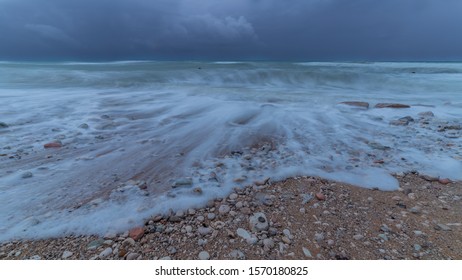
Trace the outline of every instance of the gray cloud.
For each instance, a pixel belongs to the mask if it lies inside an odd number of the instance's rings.
[[[283,1],[275,0],[156,0],[82,0],[78,1],[64,0],[0,0],[0,59],[98,59],[103,60],[126,59],[265,59],[334,60],[338,59],[357,60],[397,60],[462,59],[462,36],[459,29],[462,24],[462,0],[294,0]]]

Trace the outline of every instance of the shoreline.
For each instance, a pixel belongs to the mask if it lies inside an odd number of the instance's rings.
[[[462,189],[462,182],[449,182],[411,173],[396,176],[401,188],[396,191],[381,191],[362,188],[316,177],[295,177],[278,182],[274,182],[237,189],[226,198],[211,201],[203,208],[180,211],[168,215],[151,217],[143,226],[121,234],[107,234],[103,237],[93,236],[73,236],[35,240],[25,240],[0,243],[0,259],[84,259],[129,259],[183,259],[349,259],[462,259],[462,225],[460,221]]]

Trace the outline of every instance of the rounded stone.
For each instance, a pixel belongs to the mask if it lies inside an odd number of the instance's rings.
[[[228,205],[224,204],[220,206],[218,210],[221,215],[226,214],[230,211],[230,207]]]
[[[251,231],[256,232],[268,230],[269,226],[268,220],[267,219],[264,213],[260,212],[258,212],[256,213],[250,217],[249,222],[249,224]]]
[[[200,260],[209,260],[210,258],[210,256],[208,252],[206,251],[201,251],[198,256]]]

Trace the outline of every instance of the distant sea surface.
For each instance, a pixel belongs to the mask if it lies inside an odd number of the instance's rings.
[[[127,61],[108,63],[22,63],[0,62],[0,241],[22,238],[41,238],[71,234],[103,234],[109,231],[122,231],[139,224],[151,215],[200,205],[212,198],[229,194],[233,188],[250,184],[257,180],[278,180],[293,176],[314,175],[355,184],[362,187],[393,190],[398,188],[398,182],[391,174],[411,171],[456,180],[462,180],[462,63],[313,63],[239,62],[171,62]],[[407,108],[375,108],[378,103],[400,103]],[[46,143],[60,143],[61,148],[43,148]],[[353,101],[369,104],[343,103]]]

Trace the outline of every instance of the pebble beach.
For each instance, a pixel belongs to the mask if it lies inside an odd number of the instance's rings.
[[[270,179],[236,190],[226,197],[209,201],[205,207],[174,212],[164,215],[152,216],[144,225],[119,234],[109,233],[103,236],[74,236],[30,241],[24,240],[7,242],[0,245],[0,259],[32,260],[88,260],[109,259],[113,260],[224,259],[285,259],[332,260],[429,259],[449,260],[462,258],[462,224],[460,220],[462,189],[462,182],[455,182],[445,179],[434,178],[414,173],[395,174],[401,186],[397,191],[381,191],[374,189],[367,189],[314,177],[296,177],[274,183]]]

